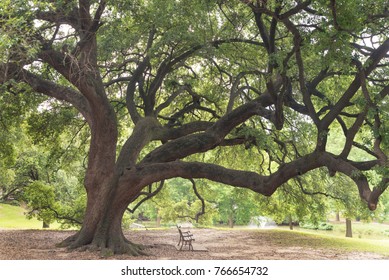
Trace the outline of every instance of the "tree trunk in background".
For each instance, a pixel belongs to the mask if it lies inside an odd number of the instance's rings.
[[[228,224],[230,228],[233,228],[234,226],[233,216],[231,214],[228,218]]]
[[[351,219],[347,218],[346,221],[346,237],[348,237],[352,238],[352,224]]]
[[[161,218],[159,214],[159,210],[157,207],[156,212],[156,226],[158,229],[161,225]]]
[[[336,221],[339,222],[340,220],[340,215],[339,211],[337,212],[336,213]]]
[[[159,216],[157,216],[156,222],[156,226],[158,229],[161,225],[161,217]]]
[[[292,217],[290,214],[288,218],[289,220],[289,226],[290,230],[293,230],[293,222]]]
[[[48,222],[47,224],[44,220],[43,223],[42,228],[45,229],[49,228],[50,226]]]

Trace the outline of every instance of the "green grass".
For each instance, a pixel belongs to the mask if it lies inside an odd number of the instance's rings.
[[[38,221],[37,219],[27,219],[25,215],[26,210],[21,207],[5,204],[0,204],[0,228],[7,229],[42,229],[42,221]],[[59,223],[55,223],[50,225],[50,229],[59,229]]]
[[[296,246],[307,247],[317,249],[328,249],[336,251],[340,250],[354,252],[356,251],[361,252],[366,252],[382,254],[388,256],[389,256],[389,239],[385,240],[362,239],[354,238],[339,237],[318,233],[281,230],[275,229],[277,230],[270,230],[272,241],[281,246]]]
[[[260,230],[254,229],[260,235],[269,242],[273,243],[280,246],[291,247],[303,247],[317,249],[327,249],[337,251],[364,252],[377,253],[389,256],[389,225],[374,223],[359,223],[353,222],[353,232],[354,238],[348,238],[344,237],[345,231],[345,225],[340,223],[333,223],[334,227],[333,231],[308,230],[304,229],[296,228],[292,231],[285,229]],[[21,207],[14,206],[6,204],[0,204],[0,228],[11,229],[42,229],[42,222],[35,219],[27,219],[23,212],[27,211]],[[228,228],[210,227],[221,230],[232,230],[236,231],[249,230],[254,230],[240,227],[232,229]],[[57,223],[50,226],[50,229],[59,229],[59,224]],[[149,227],[153,227],[153,223],[144,223]],[[167,228],[158,228],[162,230]]]
[[[374,223],[356,222],[352,222],[352,228],[353,238],[358,239],[381,240],[389,240],[389,225],[387,224]],[[308,232],[337,237],[344,237],[345,235],[346,227],[344,222],[335,222],[331,223],[333,226],[333,230],[326,231],[322,230],[313,230],[305,229],[297,227],[295,228],[297,231]]]
[[[259,239],[268,240],[266,242],[270,242],[282,247],[303,247],[308,248],[333,250],[334,252],[341,251],[356,252],[375,253],[389,256],[389,225],[376,223],[352,222],[353,238],[345,238],[345,223],[331,223],[334,227],[333,231],[321,230],[312,230],[295,227],[293,231],[289,230],[289,227],[280,227],[276,229],[262,230],[239,227],[232,229],[224,227],[216,227],[220,230],[235,230],[239,231],[246,230],[251,230],[258,231],[258,235],[264,235]]]
[[[352,224],[352,228],[353,236],[354,238],[365,239],[388,239],[389,241],[389,225],[385,224],[374,223],[354,222]],[[343,224],[336,223],[335,225],[334,223],[334,234],[336,234],[340,236],[344,236],[345,234],[345,226],[344,222]]]

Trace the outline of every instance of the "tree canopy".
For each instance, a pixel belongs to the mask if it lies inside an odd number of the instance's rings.
[[[269,197],[279,188],[313,170],[327,172],[333,177],[337,172],[351,179],[370,209],[376,209],[379,198],[389,185],[388,157],[389,141],[388,124],[389,64],[389,12],[386,0],[312,0],[302,1],[280,0],[242,0],[238,1],[208,0],[149,0],[9,1],[0,3],[0,42],[1,124],[5,130],[27,110],[31,131],[39,141],[55,140],[89,144],[84,183],[87,194],[86,212],[81,230],[63,243],[72,247],[89,245],[116,253],[140,253],[139,247],[125,239],[120,228],[121,219],[129,204],[144,196],[151,196],[154,191],[143,191],[146,186],[175,177],[190,179],[202,178],[236,187],[246,188]],[[2,136],[0,150],[12,151],[11,139]],[[75,126],[74,138],[60,138],[61,131]],[[335,141],[337,150],[332,149],[330,144]],[[16,95],[11,104],[6,101]]]

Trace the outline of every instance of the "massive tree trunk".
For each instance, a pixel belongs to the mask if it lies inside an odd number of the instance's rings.
[[[133,243],[126,239],[122,230],[122,221],[123,215],[129,203],[136,195],[136,192],[124,197],[118,193],[118,181],[106,184],[105,188],[101,188],[100,191],[96,191],[88,193],[88,197],[86,210],[83,225],[79,232],[65,240],[62,245],[72,248],[86,247],[92,250],[99,250],[105,255],[128,253],[132,255],[138,255],[142,254],[142,246]]]

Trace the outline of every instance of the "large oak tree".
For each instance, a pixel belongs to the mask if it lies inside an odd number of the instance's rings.
[[[208,1],[172,0],[128,1],[122,0],[34,1],[1,1],[0,12],[1,44],[0,80],[3,92],[28,85],[15,94],[41,94],[72,105],[86,121],[90,130],[90,144],[84,185],[87,192],[86,212],[81,230],[64,242],[71,247],[90,246],[118,253],[140,254],[140,247],[127,240],[122,233],[121,219],[129,204],[143,195],[153,195],[142,191],[147,185],[174,177],[207,179],[237,187],[244,187],[268,197],[289,180],[318,168],[325,168],[332,174],[339,172],[351,178],[370,209],[375,209],[380,196],[388,186],[388,139],[387,132],[389,80],[388,61],[389,54],[388,23],[389,12],[386,1],[309,0],[305,1],[275,0]],[[259,147],[257,168],[237,170],[228,162],[224,165],[205,156],[200,160],[199,154],[206,154],[215,149],[228,149],[239,145]],[[343,147],[339,153],[331,153],[326,146],[332,129],[342,129],[344,137],[338,143]],[[366,160],[356,161],[349,156],[356,147],[366,153]],[[377,172],[380,179],[374,186],[370,185],[365,170]]]

